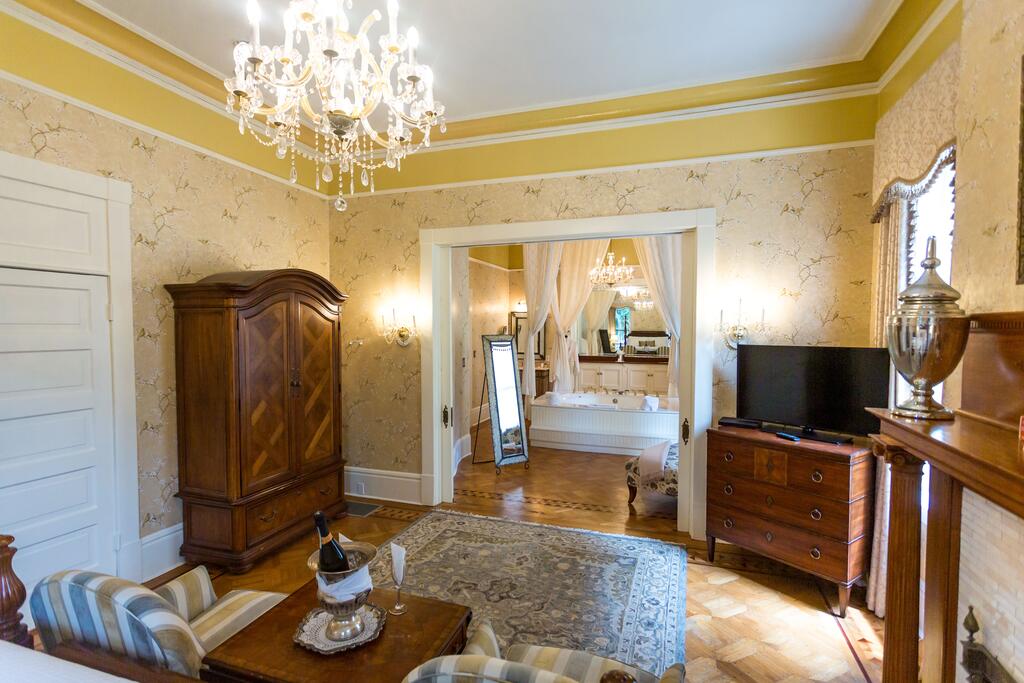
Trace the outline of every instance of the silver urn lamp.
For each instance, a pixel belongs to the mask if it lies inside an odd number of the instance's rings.
[[[935,238],[928,238],[922,275],[898,296],[900,303],[896,311],[887,317],[888,350],[895,367],[900,374],[912,387],[912,396],[898,405],[892,412],[897,416],[928,420],[953,420],[953,413],[933,398],[933,387],[947,378],[959,364],[967,343],[969,324],[969,316],[955,303],[962,295],[941,279],[936,270],[940,262],[935,255]]]

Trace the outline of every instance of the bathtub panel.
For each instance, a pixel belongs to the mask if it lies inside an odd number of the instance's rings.
[[[530,432],[531,445],[536,446],[569,450],[637,455],[645,448],[663,441],[677,441],[679,417],[677,412],[615,409],[594,407],[551,406],[543,403],[533,404]]]

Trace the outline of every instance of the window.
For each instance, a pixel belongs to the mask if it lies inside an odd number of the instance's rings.
[[[619,348],[624,348],[626,344],[626,337],[631,331],[631,309],[628,307],[615,308],[615,332]]]

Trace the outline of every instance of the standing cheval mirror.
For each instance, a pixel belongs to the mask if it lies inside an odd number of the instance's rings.
[[[522,462],[528,467],[528,456],[526,430],[515,339],[512,335],[483,335],[482,339],[494,459],[496,470],[500,474],[501,467]]]

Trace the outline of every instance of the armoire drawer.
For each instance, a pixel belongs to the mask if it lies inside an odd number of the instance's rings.
[[[850,524],[851,504],[809,494],[800,490],[759,481],[733,477],[718,471],[709,471],[707,490],[708,503],[742,509],[763,518],[775,520],[819,534],[843,541],[850,537],[853,531]]]
[[[292,524],[302,517],[309,517],[310,528],[312,529],[312,512],[337,501],[340,496],[338,472],[332,472],[303,485],[284,491],[267,501],[248,507],[246,514],[246,543],[253,544],[282,528]]]
[[[709,472],[717,471],[732,476],[748,478],[753,478],[755,469],[754,452],[754,447],[742,441],[720,437],[713,440],[709,440],[707,461]]]
[[[850,545],[772,520],[761,519],[757,515],[727,507],[709,504],[707,510],[707,534],[736,544],[839,583],[846,583],[849,579]]]

